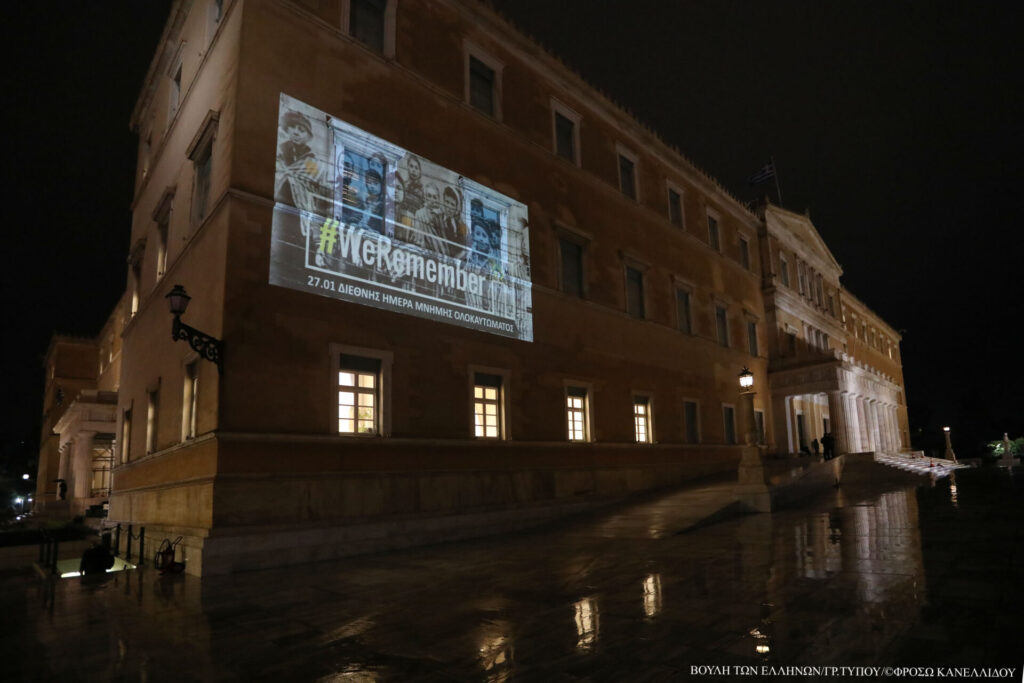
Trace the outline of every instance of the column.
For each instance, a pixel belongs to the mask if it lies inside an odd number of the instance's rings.
[[[827,392],[829,406],[830,422],[830,432],[834,440],[834,447],[836,455],[844,454],[849,452],[848,442],[846,432],[846,419],[841,392],[837,390]]]
[[[864,452],[871,450],[866,409],[866,398],[857,395],[856,399],[858,419],[858,434],[860,446],[859,451]]]
[[[902,439],[899,428],[898,411],[898,407],[895,405],[890,405],[890,423],[894,441],[894,449],[897,453],[903,448]]]
[[[841,394],[843,405],[843,412],[845,420],[845,430],[849,452],[859,452],[858,443],[856,436],[857,424],[855,408],[854,407],[852,397],[849,393],[844,391]]]
[[[873,434],[872,435],[874,443],[874,450],[880,452],[886,452],[881,437],[881,426],[879,416],[879,403],[877,399],[871,401],[870,405]]]

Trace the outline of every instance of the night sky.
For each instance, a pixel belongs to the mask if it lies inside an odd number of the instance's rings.
[[[1011,3],[888,2],[880,3],[628,0],[493,0],[504,14],[742,199],[751,199],[773,187],[747,188],[746,177],[774,156],[786,209],[809,211],[816,226],[844,269],[843,284],[903,334],[902,351],[912,430],[918,447],[941,444],[941,425],[951,425],[958,454],[967,455],[977,440],[1024,435],[1024,402],[1019,385],[1021,336],[1022,246],[1017,206],[1022,174],[1020,53]],[[95,336],[125,286],[131,197],[137,142],[127,123],[171,4],[166,0],[12,3],[5,11],[8,136],[2,287],[5,314],[3,349],[7,394],[0,466],[15,471],[36,455],[43,383],[42,359],[52,332]]]

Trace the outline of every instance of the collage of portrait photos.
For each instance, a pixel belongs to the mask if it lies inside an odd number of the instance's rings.
[[[528,211],[524,204],[283,94],[280,100],[270,278],[273,284],[528,341],[533,341]]]

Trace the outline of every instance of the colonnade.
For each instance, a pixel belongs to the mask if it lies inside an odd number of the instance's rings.
[[[832,433],[836,440],[836,452],[840,453],[869,451],[895,453],[902,449],[898,415],[898,406],[878,399],[840,390],[827,392]]]

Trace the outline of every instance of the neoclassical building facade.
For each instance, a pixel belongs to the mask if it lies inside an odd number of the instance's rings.
[[[184,537],[180,549],[191,574],[211,574],[512,529],[628,494],[736,469],[743,430],[737,374],[747,367],[755,376],[754,420],[765,452],[786,455],[834,432],[840,451],[895,450],[908,446],[898,333],[841,287],[841,269],[808,218],[769,204],[748,206],[480,1],[198,0],[175,3],[130,121],[140,140],[126,292],[92,351],[106,366],[91,373],[109,408],[101,433],[113,446],[108,520],[147,527],[147,538]],[[92,428],[48,421],[43,430],[68,444]],[[175,324],[167,299],[181,285],[191,298]],[[216,339],[222,346],[190,345],[194,332]],[[72,406],[93,400],[84,387],[66,399]]]

